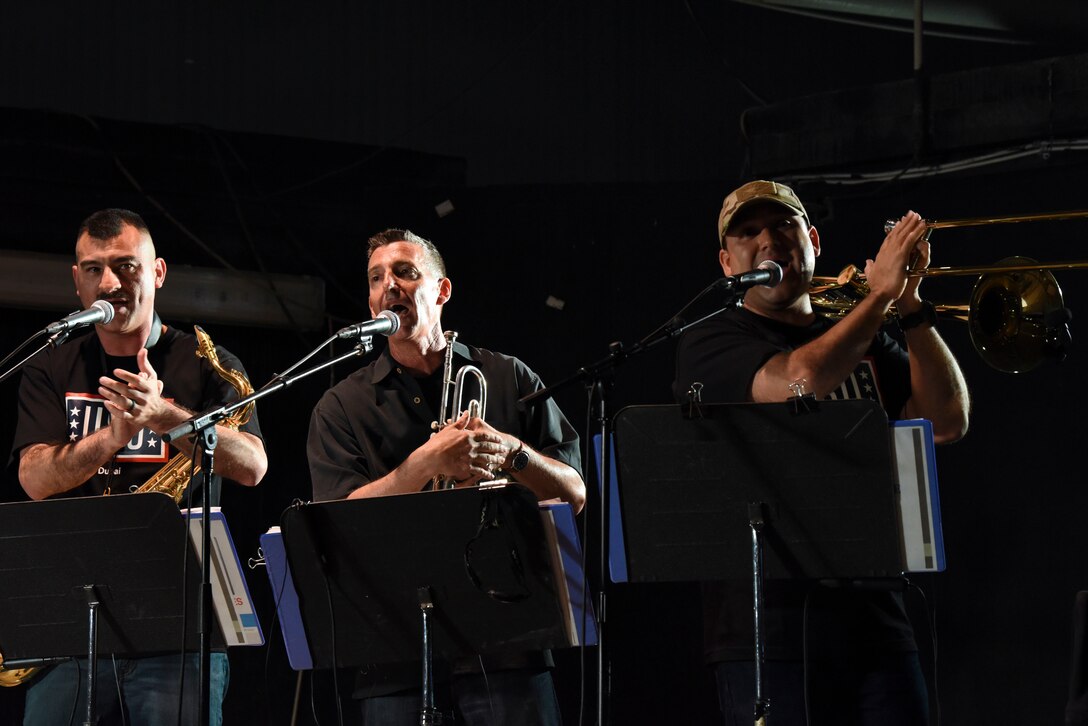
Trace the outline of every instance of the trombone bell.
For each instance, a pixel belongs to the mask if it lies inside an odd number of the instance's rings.
[[[1049,271],[1040,269],[1003,272],[999,270],[979,277],[972,292],[968,322],[972,342],[981,357],[992,367],[1003,372],[1016,373],[1034,369],[1046,360],[1064,357],[1065,346],[1071,341],[1067,322],[1069,317],[1058,282]],[[1009,266],[1020,267],[1038,263],[1026,257],[1011,257],[997,263],[994,267]]]

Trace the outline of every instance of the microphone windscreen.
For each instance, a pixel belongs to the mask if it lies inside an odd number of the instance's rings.
[[[115,310],[112,304],[105,300],[96,300],[90,307],[101,310],[104,316],[100,324],[105,325],[110,323],[115,318]]]

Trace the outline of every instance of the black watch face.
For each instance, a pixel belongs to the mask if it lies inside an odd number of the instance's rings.
[[[513,458],[511,465],[511,469],[516,472],[521,471],[527,466],[529,459],[528,453],[524,451],[519,451]]]

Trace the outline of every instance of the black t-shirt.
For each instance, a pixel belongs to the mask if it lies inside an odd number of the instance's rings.
[[[808,623],[809,658],[815,660],[917,650],[900,595],[891,592],[815,586],[805,582],[772,580],[765,583],[765,654],[775,660],[800,660],[803,656],[805,599],[809,596]],[[673,391],[677,401],[685,404],[692,383],[700,382],[703,403],[729,403],[751,401],[751,385],[757,371],[775,354],[795,349],[830,329],[835,323],[819,316],[810,326],[796,326],[774,321],[742,308],[724,312],[687,331],[678,343]],[[727,581],[703,585],[704,651],[707,661],[752,660],[754,636],[751,581]],[[908,354],[883,331],[876,336],[862,360],[829,399],[851,399],[866,398],[880,402],[891,419],[899,418],[910,393]],[[783,401],[793,394],[783,390]]]
[[[809,326],[795,326],[763,317],[744,308],[728,310],[692,328],[683,335],[677,349],[675,379],[673,388],[676,401],[687,401],[687,392],[693,382],[702,382],[702,401],[710,403],[727,403],[751,401],[750,389],[755,373],[778,352],[791,351],[816,338],[834,325],[833,321],[818,316]],[[909,364],[906,352],[886,333],[881,332],[874,338],[865,355],[845,381],[826,398],[836,400],[866,398],[880,403],[890,419],[899,419],[910,394]],[[783,390],[782,401],[793,394]]]
[[[11,455],[13,462],[28,445],[73,443],[109,424],[109,414],[98,391],[100,376],[115,378],[114,368],[138,372],[135,356],[119,358],[105,355],[96,334],[91,332],[54,349],[47,350],[34,357],[23,369],[18,398],[18,419]],[[196,355],[197,341],[195,336],[168,326],[148,352],[148,359],[163,384],[162,397],[196,413],[239,399],[238,393],[205,359]],[[101,495],[108,486],[113,493],[122,493],[142,484],[161,468],[178,452],[150,429],[143,429],[88,481],[58,497]],[[221,366],[245,373],[242,365],[236,357],[221,347],[216,346]],[[241,430],[260,437],[256,413]]]

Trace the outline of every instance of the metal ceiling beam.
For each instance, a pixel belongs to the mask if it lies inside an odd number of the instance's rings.
[[[165,320],[304,330],[313,330],[325,326],[325,281],[314,277],[259,273],[176,265],[168,267],[166,283],[156,294],[156,309]],[[71,274],[72,258],[67,256],[0,249],[0,306],[57,311],[58,315],[79,306]]]

